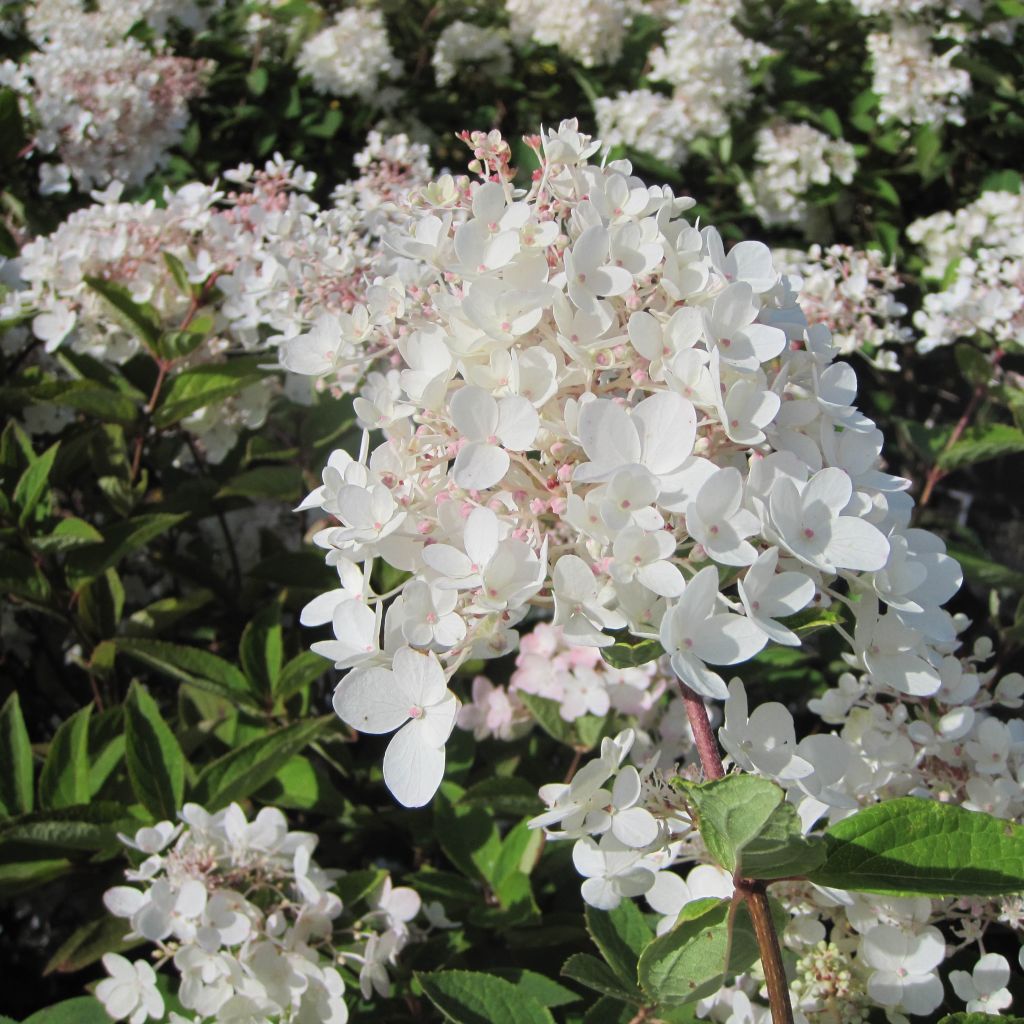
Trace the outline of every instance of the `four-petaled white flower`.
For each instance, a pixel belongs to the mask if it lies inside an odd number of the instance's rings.
[[[951,971],[950,981],[957,996],[965,1002],[967,1013],[997,1014],[1011,1006],[1013,999],[1007,987],[1010,979],[1010,970],[1007,960],[999,954],[990,953],[981,957],[970,974],[964,971]]]
[[[443,778],[445,762],[445,744],[453,729],[459,705],[457,698],[448,690],[444,673],[434,653],[421,653],[404,646],[395,652],[392,670],[381,668],[355,669],[342,680],[335,692],[333,703],[335,711],[343,721],[359,731],[380,734],[398,730],[386,749],[383,765],[384,781],[398,801],[409,808],[423,806],[432,798]]]
[[[163,1016],[165,1007],[163,998],[156,986],[156,975],[150,964],[143,960],[131,962],[124,957],[114,953],[106,953],[101,960],[110,977],[101,980],[96,988],[96,995],[109,1015],[115,1020],[127,1019],[130,1024],[142,1024],[151,1017],[157,1020]]]
[[[935,971],[945,957],[946,951],[942,934],[937,928],[929,926],[914,934],[889,924],[878,924],[861,938],[861,954],[865,963],[874,970],[867,980],[868,995],[883,1007],[901,1008],[912,1014],[931,1014],[943,1000],[943,986]]]

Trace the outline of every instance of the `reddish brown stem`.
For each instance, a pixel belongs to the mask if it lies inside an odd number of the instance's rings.
[[[764,883],[739,878],[737,887],[748,907],[754,927],[765,976],[773,1024],[794,1024],[793,1013],[780,945],[771,914]],[[718,746],[703,699],[685,684],[679,684],[705,778],[712,780],[724,777],[724,768]]]
[[[987,381],[977,383],[963,412],[943,448],[942,454],[948,452],[960,439],[972,420],[978,408],[988,391]],[[931,499],[935,486],[948,474],[937,461],[929,472],[919,502],[920,509],[926,507]],[[991,367],[994,371],[1003,356],[1002,349],[996,349],[991,356]]]

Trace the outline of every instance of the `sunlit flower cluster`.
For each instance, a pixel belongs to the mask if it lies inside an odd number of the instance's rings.
[[[512,71],[512,56],[508,41],[499,30],[457,20],[445,27],[438,37],[431,61],[437,85],[444,86],[453,81],[460,70],[471,68],[491,79],[507,76]]]
[[[681,163],[686,157],[686,141],[692,137],[692,131],[683,104],[674,99],[647,89],[620,92],[614,97],[601,97],[595,101],[595,116],[601,137],[608,146],[624,145],[671,164]]]
[[[770,643],[798,646],[801,638],[784,620],[807,608],[837,603],[855,617],[856,631],[845,635],[859,664],[878,686],[925,697],[939,690],[941,657],[957,643],[950,616],[940,607],[959,587],[959,569],[935,536],[909,527],[908,483],[881,470],[882,433],[855,408],[856,380],[821,323],[811,327],[764,244],[744,241],[727,253],[714,227],[695,228],[682,215],[692,202],[640,183],[627,163],[589,164],[597,145],[567,121],[537,141],[543,168],[528,193],[512,189],[507,146],[496,133],[471,139],[484,181],[443,179],[412,194],[413,217],[387,237],[389,248],[420,264],[420,279],[386,307],[371,298],[281,349],[293,370],[301,363],[327,380],[368,370],[354,408],[368,433],[357,456],[335,451],[318,488],[300,505],[331,517],[313,536],[339,574],[340,587],[314,601],[303,615],[308,624],[332,623],[335,637],[313,647],[348,673],[334,702],[343,720],[368,732],[398,731],[385,760],[385,780],[403,803],[425,803],[444,774],[443,746],[458,711],[444,680],[468,658],[499,656],[517,647],[516,625],[531,606],[547,609],[569,644],[603,648],[619,630],[660,641],[679,680],[707,698],[725,699],[729,690],[716,668],[748,661]],[[394,596],[372,592],[369,565],[378,558],[411,575]]]
[[[545,0],[505,0],[513,38],[520,40],[531,39],[541,45],[554,46],[587,68],[611,63],[618,60],[631,18],[627,0],[578,0],[573,4],[550,3]]]
[[[791,225],[807,227],[808,206],[807,194],[815,186],[825,186],[834,180],[846,185],[851,182],[857,166],[852,145],[840,139],[833,138],[807,124],[777,121],[757,131],[755,158],[757,168],[750,179],[741,183],[739,196],[766,226]]]
[[[998,344],[1019,344],[1024,330],[1024,204],[1020,195],[1006,192],[985,192],[974,202],[954,213],[943,212],[910,224],[907,237],[923,246],[927,264],[925,273],[940,283],[938,289],[925,295],[922,308],[914,316],[914,324],[922,334],[917,347],[922,352],[978,335],[990,338]]]
[[[237,803],[212,814],[194,804],[185,804],[179,825],[165,820],[122,840],[145,859],[126,872],[127,884],[108,889],[103,899],[110,913],[127,921],[128,936],[155,944],[158,968],[169,963],[180,978],[176,997],[191,1014],[186,1023],[236,1021],[269,1024],[344,1024],[348,1017],[343,973],[356,972],[363,998],[390,994],[389,970],[405,945],[419,934],[413,922],[421,912],[421,899],[411,888],[394,888],[385,874],[371,891],[366,910],[355,920],[333,889],[338,872],[323,871],[312,858],[319,839],[312,833],[289,831],[285,816],[275,808],[263,808],[250,823]],[[96,994],[112,1018],[135,1024],[164,1019],[165,1004],[150,963],[110,953],[102,958],[109,976],[98,984]],[[171,1022],[187,1020],[172,1012]]]
[[[359,98],[367,102],[379,99],[378,88],[385,80],[396,77],[401,72],[401,64],[392,51],[382,13],[378,10],[351,7],[337,13],[332,23],[306,41],[301,49],[296,62],[300,72],[310,76],[314,89],[321,94]]]
[[[86,44],[80,36],[73,40],[58,36],[18,66],[8,61],[0,76],[21,95],[23,111],[35,131],[34,147],[39,154],[55,153],[62,163],[56,167],[44,163],[40,169],[42,192],[68,191],[72,177],[82,191],[117,180],[138,185],[167,159],[167,151],[180,140],[188,121],[188,103],[204,91],[204,80],[212,66],[206,61],[152,52],[135,39],[116,40],[103,45]]]
[[[964,119],[961,107],[972,88],[969,72],[951,65],[959,51],[958,47],[950,48],[940,55],[933,50],[931,30],[925,25],[896,21],[888,32],[870,33],[866,40],[873,72],[872,89],[878,95],[882,119],[904,125],[944,123],[963,125]]]
[[[805,252],[785,250],[776,252],[776,260],[791,278],[799,293],[799,303],[811,324],[824,323],[831,331],[834,344],[841,354],[861,353],[881,369],[898,369],[896,352],[881,349],[887,344],[899,344],[911,341],[912,331],[902,320],[907,314],[907,308],[895,295],[904,286],[900,275],[879,250],[860,250],[844,245],[833,245],[824,249],[815,243]]]

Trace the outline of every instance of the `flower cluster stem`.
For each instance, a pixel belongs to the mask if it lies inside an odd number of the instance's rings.
[[[772,917],[765,884],[761,882],[742,879],[737,887],[743,895],[752,919],[765,976],[770,1008],[773,1024],[795,1024],[788,984],[782,959],[781,947]],[[702,698],[684,683],[679,684],[704,775],[708,780],[719,779],[724,776],[724,767],[705,704]]]

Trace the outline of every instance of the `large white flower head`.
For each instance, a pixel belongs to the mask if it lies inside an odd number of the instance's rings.
[[[321,94],[371,99],[382,79],[395,78],[402,68],[391,48],[381,11],[352,7],[338,13],[331,24],[305,42],[296,61],[298,69],[311,77],[314,89]]]
[[[827,326],[809,326],[766,245],[745,240],[727,252],[715,227],[696,228],[684,216],[692,201],[640,182],[627,162],[590,163],[596,145],[570,120],[530,141],[541,164],[528,191],[514,189],[509,147],[497,133],[467,135],[481,181],[448,177],[410,194],[386,244],[407,259],[411,282],[385,310],[362,302],[363,340],[333,349],[325,381],[349,364],[369,367],[356,408],[367,427],[381,427],[358,460],[337,452],[324,483],[303,504],[333,518],[314,538],[341,572],[380,559],[410,575],[396,595],[326,596],[316,603],[321,623],[333,615],[337,639],[317,648],[355,675],[339,685],[338,711],[355,728],[399,732],[391,744],[404,749],[437,713],[439,726],[417,749],[424,785],[413,794],[385,764],[399,798],[424,802],[440,781],[450,702],[445,683],[466,659],[504,655],[518,644],[515,628],[533,605],[550,613],[564,643],[607,648],[620,630],[661,643],[683,683],[710,699],[729,696],[717,666],[746,663],[768,644],[800,645],[792,618],[813,602],[845,610],[853,663],[889,692],[928,695],[941,686],[939,666],[956,635],[942,604],[958,586],[959,570],[931,535],[908,529],[907,482],[880,471],[881,434],[856,407],[856,373],[836,358]],[[606,711],[611,701],[601,674],[581,662],[559,681],[535,664],[521,689],[565,703],[564,719]],[[397,661],[430,666],[430,699],[412,700]],[[383,701],[392,709],[380,721],[366,709]]]

